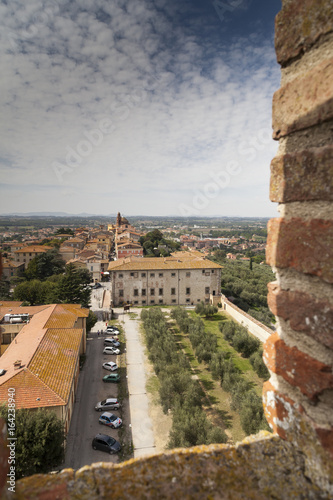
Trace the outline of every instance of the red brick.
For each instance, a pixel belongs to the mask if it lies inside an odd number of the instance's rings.
[[[271,161],[270,197],[271,201],[281,203],[295,201],[312,201],[316,200],[329,201],[333,201],[333,145],[327,147],[315,148],[306,150],[296,153],[277,156]]]
[[[280,317],[289,322],[292,329],[296,331],[302,331],[327,347],[333,350],[333,304],[325,300],[318,300],[310,294],[298,291],[289,291],[283,290],[275,283],[268,283],[268,304],[273,314]]]
[[[293,268],[300,272],[317,276],[329,283],[333,283],[333,270],[332,266],[333,258],[333,221],[320,219],[304,220],[300,218],[284,219],[280,218],[278,219],[271,219],[268,224],[268,236],[266,252],[266,259],[268,264],[281,268]]]
[[[319,64],[309,71],[304,76],[296,78],[275,92],[273,99],[273,137],[276,139],[323,122],[333,118],[333,57]]]
[[[316,433],[321,444],[324,449],[329,452],[332,458],[333,458],[333,429],[322,428],[314,425]]]
[[[282,439],[287,439],[287,432],[293,419],[293,415],[296,408],[299,410],[298,406],[292,399],[276,390],[269,380],[263,384],[263,403],[266,419],[275,434],[276,432]]]
[[[289,60],[301,55],[305,52],[323,35],[332,31],[333,21],[333,9],[332,2],[325,0],[293,0],[292,2],[288,1],[283,1],[283,8],[277,15],[275,21],[275,45],[278,62],[283,66],[287,64]]]
[[[321,362],[300,351],[297,347],[289,347],[279,336],[277,332],[268,338],[264,345],[264,360],[267,367],[276,374],[281,376],[291,385],[300,389],[300,391],[310,399],[316,401],[318,397],[323,391],[333,389],[333,378],[332,367]]]

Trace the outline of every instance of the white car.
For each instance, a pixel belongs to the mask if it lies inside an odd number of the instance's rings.
[[[104,412],[99,418],[99,423],[102,424],[106,425],[113,428],[117,428],[121,426],[122,424],[122,419],[111,413],[107,412]]]
[[[116,329],[113,329],[107,328],[105,331],[106,334],[111,335],[119,335],[120,333],[120,331]]]
[[[116,348],[111,346],[106,346],[108,347],[104,347],[103,354],[113,354],[117,355],[120,354],[120,350]]]
[[[107,362],[103,363],[102,367],[108,370],[113,371],[114,371],[118,369],[118,367],[116,363],[111,361],[112,362]]]

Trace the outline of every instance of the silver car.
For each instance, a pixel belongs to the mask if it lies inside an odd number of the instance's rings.
[[[103,350],[103,354],[113,354],[118,355],[120,354],[120,350],[119,349],[112,346],[105,346]]]
[[[117,410],[120,408],[121,404],[118,400],[117,398],[106,398],[105,400],[101,401],[96,404],[95,409],[97,411]]]

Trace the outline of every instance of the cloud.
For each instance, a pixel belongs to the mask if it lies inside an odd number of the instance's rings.
[[[72,211],[71,202],[81,211],[87,211],[85,192],[96,206],[96,212],[105,213],[116,210],[120,199],[126,213],[142,213],[149,208],[147,197],[155,201],[154,213],[176,213],[186,191],[189,199],[205,182],[211,172],[220,172],[230,160],[241,164],[242,173],[232,179],[234,205],[247,210],[241,200],[249,200],[258,180],[268,186],[269,164],[276,148],[269,138],[272,93],[278,86],[278,75],[272,43],[259,37],[228,39],[228,44],[219,38],[218,31],[212,30],[208,38],[199,36],[204,20],[190,23],[189,3],[146,0],[142,2],[116,0],[111,3],[105,0],[84,0],[70,2],[49,0],[32,0],[28,3],[18,0],[0,6],[0,16],[3,26],[1,64],[3,75],[0,90],[3,114],[0,129],[2,158],[0,163],[5,179],[12,175],[12,164],[20,170],[14,181],[22,187],[34,185],[21,199],[4,198],[8,209],[44,210],[40,204],[47,202],[49,209]],[[227,197],[225,192],[223,200],[216,197],[203,212],[209,214],[225,210],[224,201]],[[40,196],[39,187],[46,191],[50,185],[49,198]],[[110,201],[99,195],[110,192]],[[240,191],[247,187],[248,197]]]

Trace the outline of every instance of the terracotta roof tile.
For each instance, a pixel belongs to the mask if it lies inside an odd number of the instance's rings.
[[[68,399],[73,379],[83,333],[83,329],[48,329],[37,349],[28,367],[31,372],[38,377],[52,390],[61,398],[66,402]]]
[[[209,269],[216,268],[220,269],[222,268],[219,264],[203,258],[194,257],[180,258],[173,257],[165,258],[161,257],[151,258],[143,258],[130,257],[126,258],[116,260],[109,263],[108,271],[133,270],[154,270],[177,269]]]

